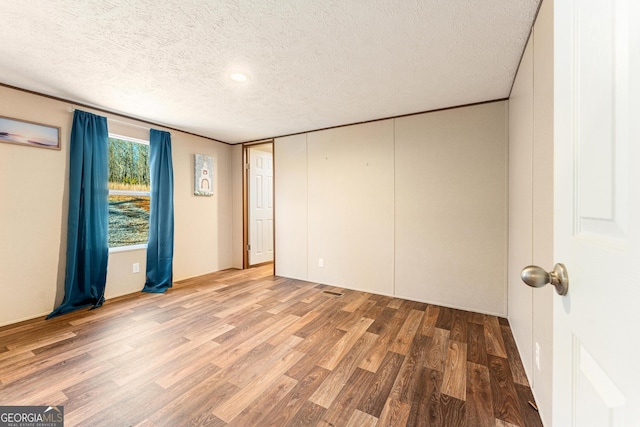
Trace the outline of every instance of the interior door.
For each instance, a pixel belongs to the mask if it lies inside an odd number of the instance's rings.
[[[270,144],[266,146],[249,147],[249,250],[249,265],[253,265],[273,261],[274,250],[273,243],[273,157]]]
[[[640,119],[639,88],[640,70],[639,3],[635,0],[555,0],[555,55],[555,221],[554,251],[557,261],[566,264],[569,277],[569,292],[566,297],[554,297],[554,388],[553,425],[557,427],[582,426],[640,426],[640,270]]]

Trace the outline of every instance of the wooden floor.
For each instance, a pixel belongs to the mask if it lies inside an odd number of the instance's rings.
[[[0,405],[64,405],[65,426],[182,426],[186,425],[289,426],[542,426],[537,413],[528,402],[533,399],[506,319],[272,276],[269,264],[253,270],[220,272],[181,282],[165,294],[137,294],[107,301],[99,310],[78,312],[47,321],[38,319],[0,328]]]

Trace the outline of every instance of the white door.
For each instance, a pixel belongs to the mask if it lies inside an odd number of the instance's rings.
[[[554,249],[556,261],[567,265],[570,291],[566,297],[554,296],[554,382],[553,427],[578,427],[640,426],[640,76],[640,3],[636,0],[555,0],[554,30],[555,64],[555,228]]]
[[[249,265],[253,265],[273,261],[273,157],[271,151],[263,151],[258,147],[250,147],[249,152],[249,250]],[[270,145],[265,149],[270,149]]]

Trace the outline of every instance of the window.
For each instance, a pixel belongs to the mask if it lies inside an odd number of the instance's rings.
[[[109,248],[125,248],[129,249],[146,247],[148,238],[150,199],[149,142],[116,135],[109,135],[109,227],[108,238]]]

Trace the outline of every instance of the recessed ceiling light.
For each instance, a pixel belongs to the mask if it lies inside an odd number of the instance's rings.
[[[231,79],[237,82],[243,82],[247,81],[248,78],[247,75],[246,75],[242,73],[233,73],[229,75]]]

